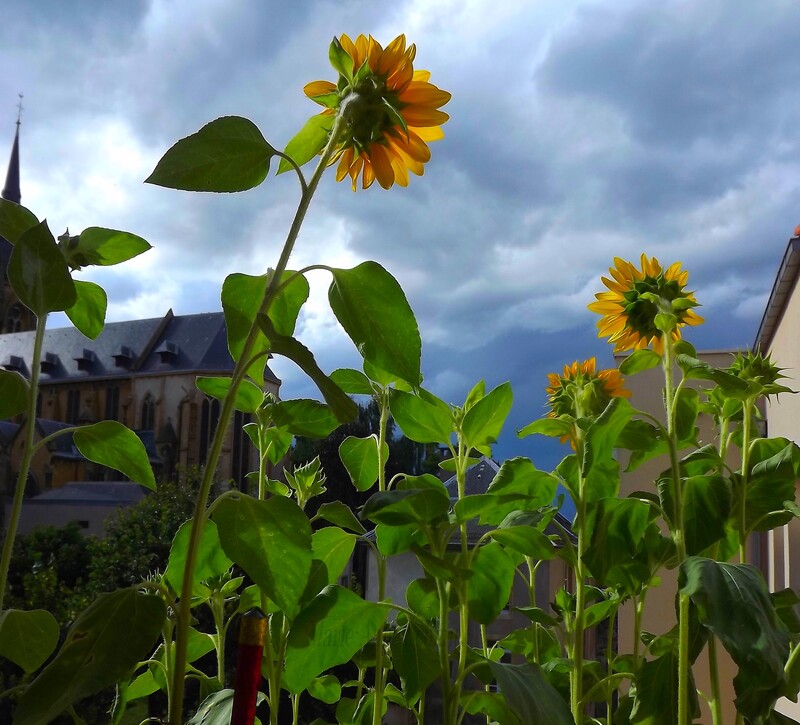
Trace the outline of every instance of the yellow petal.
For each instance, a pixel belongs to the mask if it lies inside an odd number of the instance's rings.
[[[373,144],[369,152],[370,160],[379,184],[385,189],[389,189],[394,182],[394,173],[389,155],[384,147],[378,144]]]
[[[310,98],[337,92],[335,84],[324,80],[318,80],[307,84],[304,88],[304,93]]]

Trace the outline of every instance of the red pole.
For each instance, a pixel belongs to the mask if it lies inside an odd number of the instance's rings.
[[[238,641],[238,652],[234,686],[234,698],[230,725],[253,725],[256,712],[256,700],[261,677],[261,666],[263,646],[268,619],[259,608],[253,608],[241,617]]]

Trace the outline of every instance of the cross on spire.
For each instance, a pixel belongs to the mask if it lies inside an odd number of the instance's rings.
[[[16,122],[16,125],[19,126],[21,122],[21,114],[24,108],[22,102],[24,95],[22,92],[18,93],[19,100],[16,106],[18,110],[18,114]]]

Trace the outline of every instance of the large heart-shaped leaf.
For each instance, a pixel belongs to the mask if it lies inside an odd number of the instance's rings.
[[[293,500],[283,497],[275,497],[262,501],[243,495],[224,499],[215,507],[213,516],[218,528],[219,538],[226,555],[243,569],[271,600],[276,602],[290,619],[295,618],[311,570],[312,552],[311,528],[307,517]]]
[[[0,613],[0,655],[12,661],[28,673],[34,672],[46,661],[58,644],[60,629],[58,623],[50,612],[43,610],[22,611],[11,609]]]
[[[70,629],[63,646],[55,657],[26,689],[19,699],[13,725],[41,725],[50,721],[74,703],[128,676],[138,662],[147,657],[160,633],[166,614],[166,605],[160,597],[141,593],[136,586],[99,595],[89,607],[80,614]]]
[[[24,232],[38,224],[38,218],[25,207],[5,199],[0,199],[0,236],[12,244],[15,244],[19,238]]]
[[[270,161],[276,151],[265,139],[254,123],[242,117],[228,116],[210,122],[196,133],[180,140],[167,151],[145,182],[170,188],[190,191],[229,192],[243,191],[257,186],[263,182],[268,174]]]
[[[77,293],[66,262],[53,237],[45,220],[22,233],[17,240],[8,263],[8,276],[12,287],[23,304],[39,317],[53,311],[61,311],[71,308],[77,300]]]
[[[506,382],[495,388],[469,408],[464,416],[461,428],[465,445],[471,448],[494,443],[499,436],[504,422],[510,411],[513,401],[513,395],[510,383]]]
[[[309,118],[300,131],[290,140],[284,151],[298,166],[302,166],[309,161],[321,151],[326,144],[334,123],[335,116],[319,114]],[[283,158],[279,165],[277,174],[280,174],[292,169],[291,164]]]
[[[0,419],[6,419],[24,411],[28,405],[29,384],[22,375],[15,371],[0,370]]]
[[[103,288],[92,282],[76,280],[74,282],[77,297],[74,305],[66,310],[66,314],[78,330],[88,338],[93,340],[97,338],[104,327],[107,308],[107,296]]]
[[[333,282],[329,289],[329,301],[333,312],[365,360],[384,371],[396,374],[411,385],[418,385],[421,381],[420,369],[421,339],[416,320],[400,285],[385,269],[375,262],[365,262],[349,270],[333,269]]]
[[[386,609],[381,605],[364,600],[352,591],[336,586],[328,586],[303,609],[294,621],[289,635],[286,655],[285,684],[291,693],[302,692],[316,676],[333,666],[347,662],[368,642],[373,638],[385,619]]]
[[[212,521],[208,520],[204,522],[193,574],[193,586],[213,576],[221,575],[228,571],[232,564],[231,560],[226,556],[221,546],[216,524]],[[182,586],[187,557],[192,521],[188,520],[180,527],[173,540],[164,577],[179,597],[182,596]]]
[[[76,270],[88,265],[103,266],[111,266],[121,263],[137,256],[149,250],[151,246],[147,241],[137,235],[122,231],[97,227],[88,227],[77,237],[62,238],[61,247],[69,265]]]
[[[130,479],[152,490],[156,490],[156,481],[144,445],[139,437],[125,426],[115,421],[102,421],[74,430],[73,439],[80,453],[89,460],[119,471]]]

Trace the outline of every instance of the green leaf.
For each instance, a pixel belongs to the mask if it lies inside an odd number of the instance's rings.
[[[650,520],[650,506],[642,500],[631,498],[623,499],[605,498],[597,501],[591,512],[588,535],[591,543],[583,559],[592,574],[602,586],[609,586],[626,581],[625,568],[634,563]]]
[[[317,114],[308,119],[301,130],[290,140],[284,151],[298,166],[302,166],[316,156],[326,145],[335,120],[333,115]],[[285,159],[281,159],[277,173],[281,174],[292,169],[292,165]]]
[[[498,723],[505,725],[521,725],[521,721],[510,709],[501,693],[474,691],[468,691],[461,694],[461,703],[466,712],[473,715],[483,714],[489,717],[487,722]]]
[[[428,633],[421,628],[414,620],[410,619],[404,625],[396,629],[390,640],[392,663],[397,674],[401,680],[404,695],[409,704],[415,703],[423,692],[441,675],[441,670],[438,650]]]
[[[364,373],[353,369],[344,368],[333,371],[329,376],[333,382],[349,395],[368,395],[372,396],[375,392],[369,379]]]
[[[93,282],[75,280],[74,283],[77,297],[74,305],[66,310],[65,313],[79,331],[88,338],[93,340],[97,338],[104,326],[107,308],[107,296],[103,288]]]
[[[58,643],[60,631],[58,623],[50,612],[40,609],[29,611],[11,610],[3,611],[0,615],[0,655],[12,661],[27,673],[31,673],[38,669],[45,662],[55,649]]]
[[[400,285],[385,269],[375,262],[365,262],[349,270],[332,269],[333,277],[328,296],[332,311],[365,360],[387,372],[395,374],[412,385],[418,385],[421,381],[420,366],[421,340],[416,320]]]
[[[347,662],[368,642],[373,638],[385,620],[386,609],[378,604],[364,600],[352,591],[336,586],[330,586],[323,590],[295,619],[289,634],[286,656],[285,685],[290,692],[298,693],[305,689],[314,678],[331,667]]]
[[[232,562],[225,554],[221,547],[216,524],[212,521],[206,520],[203,527],[196,559],[193,577],[193,587],[210,577],[222,575],[232,566]],[[182,586],[187,557],[190,534],[192,526],[192,520],[188,520],[180,527],[173,540],[164,577],[178,596],[182,596]]]
[[[550,725],[575,725],[566,703],[558,692],[546,679],[539,665],[529,663],[517,665],[488,661],[489,666],[508,705],[522,722],[537,723],[546,723]]]
[[[78,270],[85,266],[112,266],[129,260],[151,249],[151,245],[141,237],[127,232],[97,227],[89,227],[76,237],[62,237],[60,244],[61,250],[71,268]]]
[[[510,411],[513,401],[513,395],[510,383],[506,382],[495,388],[469,408],[464,416],[461,427],[462,434],[465,446],[472,448],[483,445],[487,445],[495,442],[499,436],[504,422]]]
[[[0,419],[4,419],[9,418],[22,412],[26,409],[28,403],[29,385],[26,379],[19,373],[15,371],[0,370]]]
[[[678,440],[682,442],[693,442],[696,438],[696,431],[695,427],[699,410],[699,395],[696,389],[688,388],[682,388],[678,393],[675,400],[675,427]]]
[[[264,297],[268,282],[268,275],[256,276],[234,273],[225,278],[221,292],[221,300],[226,326],[228,347],[234,361],[238,361],[251,327],[254,323]],[[248,370],[248,375],[261,387],[264,383],[264,370],[267,360],[266,353],[270,347],[269,342],[263,334],[259,333],[251,351],[251,357],[264,353]]]
[[[318,593],[325,586],[336,583],[349,561],[353,551],[357,537],[353,534],[348,533],[337,527],[326,527],[312,533],[312,551],[313,559],[324,565],[326,571],[327,579],[314,594]]]
[[[748,526],[754,525],[757,521],[770,512],[783,510],[785,501],[795,501],[795,484],[800,457],[800,450],[795,443],[784,438],[772,438],[752,440],[750,451],[750,473],[746,493],[746,522]],[[781,516],[772,516],[762,521],[755,530],[763,530],[787,523],[791,520],[791,514],[788,512]]]
[[[619,367],[620,374],[628,376],[656,367],[661,364],[661,356],[653,350],[647,349],[641,349],[633,352],[622,361]]]
[[[551,540],[542,532],[531,526],[520,525],[496,529],[490,532],[491,537],[505,547],[537,560],[543,561],[553,559],[557,554],[557,549]]]
[[[483,512],[480,520],[482,524],[498,525],[511,511],[518,509],[532,510],[551,504],[555,496],[558,479],[550,473],[538,470],[528,458],[516,457],[504,462],[487,490],[488,494],[499,497],[512,496],[525,496],[524,502],[514,501],[493,507],[490,511]]]
[[[485,626],[492,623],[508,603],[516,570],[515,562],[498,542],[492,542],[479,548],[472,561],[473,574],[467,581],[467,596],[470,618]]]
[[[518,431],[516,436],[523,438],[535,434],[561,438],[570,435],[572,431],[572,424],[565,420],[558,418],[543,418],[532,422]]]
[[[629,422],[635,411],[625,398],[613,398],[603,413],[591,425],[586,433],[582,468],[586,483],[586,501],[591,502],[602,498],[616,496],[619,490],[619,465],[614,455],[614,448],[618,438]]]
[[[156,490],[156,481],[144,445],[139,437],[125,426],[115,421],[102,421],[92,425],[81,427],[74,432],[73,439],[76,446],[82,455],[91,461],[119,471],[131,480],[151,490]]]
[[[308,282],[305,276],[296,272],[287,270],[281,275],[281,283],[282,287],[272,300],[267,314],[272,323],[273,330],[282,336],[293,336],[300,311],[308,298],[310,290]]]
[[[363,534],[367,532],[349,507],[340,501],[335,501],[322,504],[313,520],[322,519],[348,530],[352,531],[358,534]]]
[[[721,476],[712,475],[710,476],[693,476],[682,481],[683,489],[682,494],[686,543],[686,550],[689,555],[698,554],[725,536],[725,525],[731,510],[731,492],[729,482]]]
[[[242,380],[237,390],[234,405],[236,409],[248,413],[255,413],[263,402],[264,394],[260,388],[248,380]],[[197,377],[195,382],[198,389],[210,396],[222,401],[227,395],[232,383],[232,379],[228,377]]]
[[[222,192],[235,192],[247,190],[261,184],[267,176],[271,158],[276,153],[274,148],[266,141],[257,127],[247,119],[229,115],[210,122],[194,134],[180,140],[167,151],[145,182],[169,188],[191,191]]]
[[[789,655],[789,632],[777,615],[762,575],[754,566],[743,564],[729,564],[699,557],[690,557],[681,565],[678,582],[681,593],[688,595],[697,608],[699,621],[720,640],[739,668],[734,683],[737,710],[747,718],[756,719],[765,716],[781,693],[784,682],[784,665]]]
[[[14,247],[8,265],[8,276],[11,285],[22,303],[39,317],[53,311],[61,311],[71,308],[77,300],[77,293],[67,265],[45,221],[21,233]]]
[[[358,413],[358,407],[318,366],[312,353],[301,343],[292,337],[279,335],[273,326],[270,318],[261,315],[258,320],[262,330],[270,341],[271,352],[281,355],[295,362],[315,383],[333,412],[338,423],[345,423],[355,419]],[[314,437],[326,437],[331,431],[318,436],[295,431],[295,435],[310,435]]]
[[[166,607],[161,597],[141,593],[134,587],[100,595],[77,618],[70,628],[63,646],[55,657],[26,689],[19,699],[14,718],[14,725],[39,725],[49,722],[72,704],[113,684],[129,675],[139,661],[147,657],[160,633],[166,614]]]
[[[12,244],[15,244],[23,233],[35,226],[39,223],[38,218],[25,207],[5,199],[0,199],[0,237],[2,237]]]
[[[423,443],[447,443],[451,440],[453,423],[452,414],[449,408],[430,403],[418,396],[396,390],[392,390],[390,398],[390,411],[395,421],[407,437],[416,442]]]
[[[450,501],[447,495],[432,489],[418,489],[396,490],[377,492],[371,496],[363,507],[362,516],[377,523],[398,526],[415,523],[428,523],[447,514],[450,505]]]
[[[636,681],[636,695],[630,721],[639,725],[675,725],[678,721],[677,705],[678,701],[678,659],[676,654],[670,651],[657,658],[643,663]],[[693,684],[690,670],[689,696],[691,701],[689,711],[695,718],[700,714],[696,691]]]
[[[349,436],[342,442],[339,448],[339,455],[355,487],[360,491],[366,491],[373,485],[378,478],[381,461],[378,450],[378,439],[375,434],[364,438]],[[389,452],[388,445],[384,444],[383,461],[388,460]]]
[[[201,704],[192,719],[188,721],[187,725],[229,725],[233,711],[234,689],[223,689],[209,695]],[[263,702],[267,697],[259,691],[256,697],[257,704]],[[260,721],[256,717],[254,725],[259,725]]]
[[[307,688],[309,695],[327,704],[334,704],[340,700],[342,689],[339,681],[334,675],[326,675],[320,677],[314,678],[309,684]]]
[[[426,577],[412,580],[406,590],[406,600],[410,609],[419,614],[430,619],[436,618],[439,613],[439,599],[437,587],[435,580]]]
[[[242,568],[270,599],[278,604],[289,619],[295,618],[311,570],[312,552],[311,528],[307,517],[293,500],[280,496],[261,501],[242,495],[223,499],[215,508],[213,516],[218,528],[220,541],[227,556]]]
[[[317,401],[304,399],[282,401],[272,407],[273,419],[276,425],[285,429],[294,435],[321,438],[325,438],[339,426],[339,421],[331,408]],[[357,408],[353,402],[353,406]]]
[[[416,523],[399,526],[379,524],[375,527],[376,544],[379,551],[385,557],[393,556],[410,550],[413,546],[424,542],[424,537]]]
[[[748,383],[725,371],[714,368],[709,364],[692,356],[684,354],[678,354],[675,361],[683,371],[686,379],[696,379],[713,380],[728,396],[740,398],[748,396],[749,387]]]

